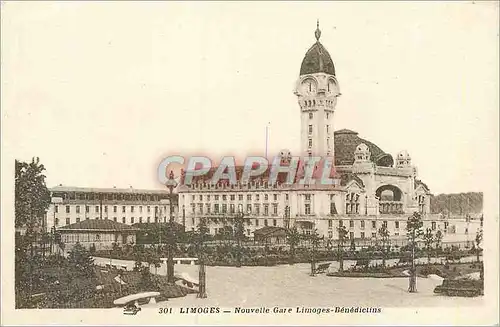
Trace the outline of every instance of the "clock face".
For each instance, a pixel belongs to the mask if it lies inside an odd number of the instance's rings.
[[[315,94],[317,90],[317,86],[315,81],[311,79],[306,79],[306,80],[302,82],[302,93],[307,95],[311,95]]]

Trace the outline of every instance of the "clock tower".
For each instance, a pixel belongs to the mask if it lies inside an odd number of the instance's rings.
[[[315,33],[316,41],[307,52],[301,64],[300,75],[296,87],[295,94],[298,98],[298,103],[300,107],[301,121],[301,148],[302,156],[324,156],[334,157],[334,129],[333,131],[334,117],[333,119],[337,99],[340,95],[338,82],[335,75],[335,68],[332,60],[328,52],[319,40],[321,35],[318,21]]]

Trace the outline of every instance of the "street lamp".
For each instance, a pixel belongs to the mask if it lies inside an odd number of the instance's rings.
[[[200,219],[199,234],[200,239],[199,240],[198,258],[199,264],[199,291],[196,298],[207,298],[206,287],[206,277],[204,257],[204,240],[206,231],[206,227],[205,218],[201,217]]]
[[[177,186],[177,182],[175,180],[173,172],[171,170],[167,181],[165,184],[169,191],[169,201],[170,213],[168,231],[168,248],[167,271],[167,279],[168,283],[174,283],[174,268],[173,255],[174,235],[173,229],[174,227],[173,202],[173,189]]]
[[[236,216],[235,225],[235,234],[237,241],[237,267],[241,267],[241,235],[243,227],[242,227],[244,215],[243,209],[243,205],[239,203],[238,208],[238,212]]]

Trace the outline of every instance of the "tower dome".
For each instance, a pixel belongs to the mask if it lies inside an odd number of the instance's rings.
[[[326,49],[319,41],[321,35],[321,31],[319,29],[319,20],[317,26],[315,33],[316,40],[317,40],[307,52],[302,62],[300,70],[300,75],[312,74],[319,73],[326,73],[331,75],[335,75],[335,69],[333,61],[330,56],[330,55]]]

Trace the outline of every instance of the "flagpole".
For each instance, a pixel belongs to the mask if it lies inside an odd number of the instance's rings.
[[[267,160],[268,150],[268,129],[270,122],[268,122],[266,126],[266,136],[265,151],[265,157]]]

